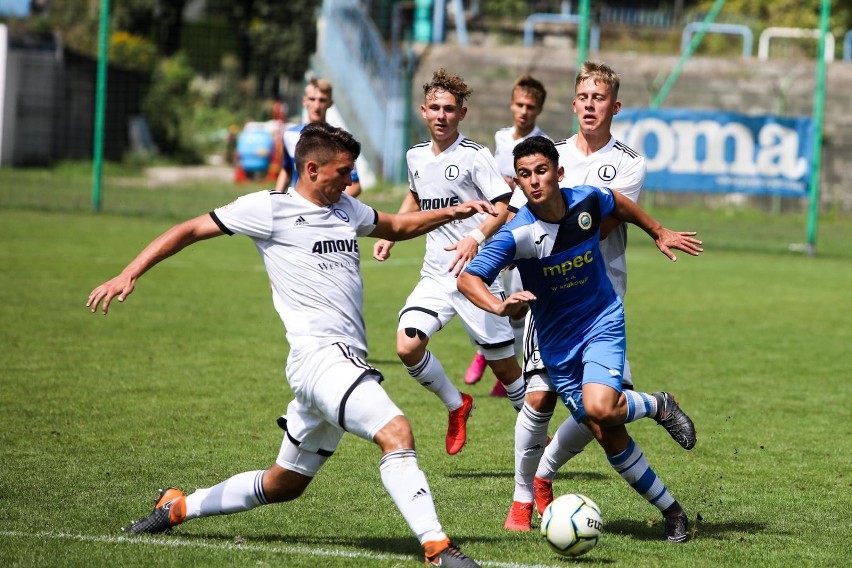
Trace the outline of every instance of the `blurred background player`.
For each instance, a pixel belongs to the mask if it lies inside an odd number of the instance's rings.
[[[406,154],[410,190],[400,206],[399,213],[430,209],[474,199],[485,199],[494,203],[498,217],[475,216],[464,221],[446,225],[427,234],[421,278],[400,311],[397,338],[397,353],[411,376],[427,389],[439,397],[450,414],[445,448],[450,455],[460,451],[466,440],[466,423],[474,404],[472,397],[459,391],[449,379],[437,357],[427,349],[430,338],[458,315],[472,343],[480,349],[498,380],[504,384],[510,401],[517,411],[522,407],[525,387],[521,370],[514,352],[514,337],[508,318],[488,313],[471,304],[456,288],[456,278],[465,265],[476,255],[481,244],[506,221],[511,190],[503,179],[488,148],[464,137],[458,129],[467,112],[465,102],[472,92],[459,76],[440,69],[434,73],[431,81],[423,86],[424,96],[421,113],[432,139],[413,146]],[[382,262],[389,258],[393,242],[381,239],[374,245],[374,258]],[[498,281],[492,289],[499,294],[504,293]]]
[[[289,128],[283,132],[283,162],[275,186],[276,191],[286,191],[288,187],[295,186],[298,176],[298,172],[295,166],[295,147],[306,124],[317,122],[327,123],[326,114],[333,104],[332,92],[333,88],[329,81],[319,78],[312,78],[305,87],[302,103],[307,115],[307,122]],[[346,193],[354,197],[360,196],[362,188],[356,169],[352,171],[352,184],[346,188]]]
[[[530,136],[539,135],[547,136],[535,123],[542,110],[547,95],[544,84],[527,74],[517,77],[512,89],[510,107],[513,119],[513,125],[499,130],[495,133],[495,158],[499,171],[510,188],[515,189],[514,176],[514,160],[512,151],[517,144]],[[477,351],[464,376],[464,383],[473,385],[481,379],[487,364],[482,352]],[[524,354],[522,346],[524,327],[524,313],[510,319],[515,337],[515,353],[519,358]],[[514,269],[508,269],[501,274],[504,289],[510,294],[521,289],[518,275]],[[507,396],[502,382],[496,380],[490,396]]]
[[[276,461],[266,470],[241,472],[209,488],[200,488],[188,495],[173,486],[160,492],[153,511],[124,530],[133,533],[164,533],[187,520],[246,511],[273,503],[288,502],[298,498],[337,448],[346,431],[376,444],[382,452],[379,467],[382,483],[424,549],[426,564],[448,568],[479,568],[477,564],[450,542],[438,519],[428,481],[418,464],[411,425],[381,386],[382,374],[366,362],[367,342],[363,314],[363,287],[358,246],[339,246],[335,243],[355,243],[360,236],[406,239],[475,214],[494,214],[492,206],[482,200],[400,216],[380,212],[344,194],[361,145],[347,132],[324,123],[314,123],[306,127],[295,151],[296,165],[301,175],[291,192],[258,191],[189,221],[176,225],[154,240],[117,276],[93,289],[86,304],[94,313],[102,302],[102,313],[107,314],[112,298],[122,302],[133,292],[137,280],[156,264],[198,241],[226,235],[242,234],[252,239],[262,257],[273,286],[274,304],[285,326],[290,347],[285,375],[295,398],[288,404],[286,429]],[[317,244],[323,245],[321,254],[331,268],[317,263]]]

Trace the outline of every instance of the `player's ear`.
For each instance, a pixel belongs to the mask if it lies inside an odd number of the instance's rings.
[[[459,115],[459,119],[460,121],[464,119],[468,110],[467,107],[463,106],[460,111]]]
[[[564,168],[563,166],[559,166],[557,170],[557,181],[560,182],[563,180],[564,176]]]
[[[619,111],[622,105],[620,100],[616,100],[613,106],[613,109],[612,114],[614,115],[618,114]]]

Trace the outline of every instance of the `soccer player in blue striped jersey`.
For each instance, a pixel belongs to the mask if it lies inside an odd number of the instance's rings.
[[[476,305],[495,314],[509,316],[529,305],[536,325],[541,357],[558,395],[578,423],[585,423],[605,452],[613,468],[647,500],[662,512],[666,521],[665,538],[676,543],[688,539],[688,520],[684,511],[651,468],[640,449],[627,432],[625,423],[644,417],[655,417],[660,410],[656,396],[621,388],[626,344],[623,304],[608,277],[599,243],[601,222],[609,215],[642,228],[670,260],[677,260],[671,248],[696,256],[703,250],[694,232],[675,232],[665,228],[622,194],[593,186],[559,187],[564,172],[554,143],[543,137],[533,137],[519,144],[514,151],[517,182],[529,202],[487,243],[458,279],[458,289]],[[525,289],[504,299],[489,292],[488,286],[508,265],[516,265]]]

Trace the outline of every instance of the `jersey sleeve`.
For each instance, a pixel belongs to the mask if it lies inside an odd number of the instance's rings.
[[[600,206],[600,212],[601,218],[605,217],[610,214],[611,214],[615,207],[615,199],[612,194],[612,190],[605,188],[601,188],[590,186],[586,186],[583,188],[591,192],[596,192],[598,195],[598,199]]]
[[[210,215],[220,228],[228,235],[240,234],[259,239],[266,239],[271,236],[272,228],[272,212],[270,192],[264,190],[242,196],[229,204],[215,209]]]
[[[528,201],[525,194],[523,192],[518,186],[512,193],[508,207],[509,211],[513,213],[517,213]]]
[[[646,173],[646,166],[644,158],[640,157],[638,159],[631,161],[630,166],[620,170],[618,174],[608,185],[611,188],[618,191],[636,203],[639,198]]]
[[[515,257],[516,245],[513,233],[504,225],[497,232],[482,248],[464,270],[470,274],[480,277],[487,285],[491,285],[503,269],[511,264]]]
[[[499,171],[493,156],[488,148],[482,147],[477,153],[474,159],[473,168],[473,180],[476,185],[489,201],[493,203],[510,195],[511,191]]]
[[[366,236],[373,232],[376,226],[378,219],[378,214],[375,209],[348,195],[345,194],[341,196],[342,200],[346,200],[354,215],[354,222],[356,229],[356,233],[358,237]]]

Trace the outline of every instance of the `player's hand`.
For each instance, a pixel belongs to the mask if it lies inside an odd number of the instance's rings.
[[[456,278],[474,257],[475,257],[479,250],[479,244],[473,237],[467,236],[456,243],[452,245],[445,247],[445,250],[450,251],[456,250],[456,254],[450,263],[448,268],[448,272],[452,272]]]
[[[134,291],[135,287],[136,278],[121,274],[95,288],[89,295],[86,305],[94,314],[98,309],[100,303],[103,302],[102,311],[105,316],[108,312],[109,306],[113,298],[117,297],[118,301],[123,302]]]
[[[514,319],[519,319],[529,308],[529,302],[536,300],[536,296],[528,291],[522,291],[511,294],[502,303],[502,311],[496,315],[507,316]]]
[[[374,245],[373,250],[373,258],[379,261],[383,261],[387,260],[390,256],[391,247],[392,248],[396,242],[383,239],[379,239]]]
[[[676,262],[677,258],[671,249],[676,249],[693,256],[698,256],[703,250],[701,240],[695,238],[696,232],[678,231],[672,231],[666,228],[662,228],[656,238],[655,242],[659,250],[671,260]]]
[[[455,210],[453,215],[454,219],[466,219],[478,213],[486,213],[492,216],[497,216],[497,212],[489,201],[476,200],[471,200],[454,207]]]

